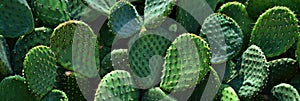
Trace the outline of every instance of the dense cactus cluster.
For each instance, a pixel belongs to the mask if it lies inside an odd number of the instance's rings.
[[[300,34],[299,30],[300,0],[0,0],[0,101],[139,101],[231,101],[300,101],[300,73],[299,69],[300,57]]]

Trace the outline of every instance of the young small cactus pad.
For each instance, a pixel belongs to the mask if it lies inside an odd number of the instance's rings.
[[[8,76],[8,75],[13,73],[13,70],[12,69],[9,61],[10,61],[8,45],[7,45],[6,41],[2,35],[0,35],[0,80],[4,78],[2,77]]]
[[[28,34],[26,34],[19,38],[16,43],[12,52],[12,61],[13,69],[15,73],[16,74],[20,75],[22,74],[23,66],[23,61],[25,57],[27,52],[32,48],[36,46],[41,45],[49,46],[50,44],[50,37],[52,33],[52,29],[44,27],[39,27],[41,28],[35,28],[33,32]]]
[[[32,12],[31,14],[31,9],[27,3],[26,0],[1,0],[0,9],[1,14],[0,17],[0,35],[3,35],[4,37],[15,38],[20,36],[31,32],[32,31],[33,31],[34,26],[34,22]]]
[[[297,40],[299,32],[298,25],[298,21],[295,14],[289,8],[285,7],[279,7],[274,7],[269,9],[259,17],[255,25],[251,34],[250,43],[250,44],[254,44],[261,48],[264,53],[265,53],[266,57],[274,57],[286,52],[295,42]]]
[[[142,101],[177,101],[176,99],[171,96],[168,95],[158,87],[154,87],[156,88],[152,88],[147,91],[146,92],[143,96],[142,99]]]
[[[0,100],[3,101],[37,101],[35,96],[30,92],[25,83],[25,78],[17,75],[13,76],[10,76],[3,79],[0,84]]]
[[[116,70],[107,74],[101,81],[96,92],[96,96],[94,101],[118,101],[122,100],[127,101],[137,101],[139,98],[139,93],[138,89],[134,88],[133,81],[133,79],[129,72],[127,72],[123,70]]]
[[[84,22],[71,20],[71,21],[66,22],[61,24],[57,27],[54,30],[50,39],[50,46],[53,51],[57,56],[58,62],[65,68],[69,70],[73,70],[76,72],[88,77],[95,77],[98,73],[96,72],[98,67],[100,66],[99,55],[97,40],[97,36],[96,36],[91,28],[85,23]]]
[[[137,12],[135,8],[131,3],[127,1],[122,0],[118,2],[111,8],[109,18],[108,16],[109,21],[108,23],[113,32],[117,34],[118,36],[123,38],[127,38],[131,36],[137,32],[140,31],[141,27],[141,19]]]
[[[204,22],[201,29],[200,36],[201,36],[207,39],[206,40],[210,45],[212,56],[211,63],[216,64],[227,62],[226,61],[231,59],[239,53],[242,47],[243,41],[243,33],[238,24],[231,18],[219,13],[214,13],[207,17]]]
[[[265,55],[264,54],[260,48],[255,45],[252,45],[243,53],[242,58],[242,62],[240,72],[240,74],[238,74],[243,76],[243,82],[238,92],[239,96],[243,99],[250,99],[255,97],[258,93],[262,91],[262,90],[266,85],[268,78],[268,67]]]
[[[210,69],[209,67],[210,63],[210,48],[209,48],[207,43],[200,37],[195,35],[195,34],[186,33],[181,35],[173,41],[172,45],[169,48],[165,57],[165,62],[163,72],[162,80],[160,84],[161,89],[162,89],[168,92],[177,91],[182,91],[196,86],[202,79],[207,73]]]
[[[57,62],[54,54],[50,49],[49,47],[43,46],[37,46],[28,51],[24,60],[24,73],[26,80],[27,85],[28,83],[28,88],[36,95],[38,99],[40,99],[50,91],[51,91],[56,81],[57,75],[56,71],[57,69],[56,62]]]
[[[271,91],[272,92],[272,96],[276,98],[277,100],[282,101],[299,101],[300,99],[299,93],[298,92],[294,87],[289,84],[283,83],[280,84],[275,86],[274,86]]]
[[[68,98],[64,92],[59,90],[53,89],[55,90],[50,91],[48,94],[43,97],[41,101],[68,101]]]
[[[221,85],[221,86],[217,95],[217,99],[220,101],[240,101],[239,97],[238,96],[234,90],[233,88],[226,84],[225,84]]]

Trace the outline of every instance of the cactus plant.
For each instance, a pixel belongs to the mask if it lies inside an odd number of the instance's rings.
[[[154,88],[149,89],[143,96],[142,99],[144,101],[163,101],[161,100],[166,101],[177,101],[176,99],[171,96],[168,95],[158,87]]]
[[[20,36],[31,32],[34,28],[34,22],[33,15],[31,11],[31,9],[26,1],[27,0],[3,0],[1,1],[0,10],[1,13],[0,18],[0,24],[1,22],[0,29],[0,35],[2,35],[5,37],[11,38],[15,38]]]
[[[222,85],[221,86],[219,90],[217,96],[219,97],[215,98],[220,101],[240,101],[239,97],[238,96],[234,90],[234,89],[229,86],[229,85],[224,84]]]
[[[289,84],[284,83],[280,83],[282,84],[279,84],[273,87],[271,93],[272,91],[272,96],[276,98],[277,100],[282,101],[299,101],[300,99],[299,93],[298,92],[294,87]]]
[[[30,92],[26,84],[25,83],[25,78],[18,75],[14,75],[16,76],[9,76],[3,79],[0,84],[0,100],[3,101],[38,101],[34,95]]]
[[[95,77],[97,74],[96,69],[100,66],[99,53],[97,41],[97,37],[91,29],[86,23],[80,21],[70,20],[72,21],[68,21],[61,24],[55,28],[50,39],[50,47],[57,56],[58,62],[65,68],[69,70],[73,70],[76,72],[88,77]]]
[[[262,90],[266,85],[268,78],[268,66],[265,55],[259,47],[255,45],[252,45],[243,53],[242,57],[242,61],[240,73],[243,77],[243,82],[238,92],[239,96],[243,99],[250,99],[255,98],[258,94],[258,93],[262,91]]]
[[[41,28],[35,28],[33,32],[28,34],[26,34],[18,39],[15,45],[13,50],[12,51],[12,62],[14,73],[20,75],[22,74],[23,66],[23,61],[25,57],[27,52],[32,48],[39,45],[44,45],[49,46],[50,44],[50,37],[52,33],[52,29],[44,27],[39,27]]]
[[[0,35],[0,80],[1,80],[5,77],[13,73],[13,71],[11,67],[10,60],[10,56],[8,46],[6,42],[6,41],[2,35]]]
[[[50,49],[49,47],[45,46],[37,46],[33,48],[29,50],[29,51],[26,55],[24,61],[24,75],[26,79],[26,83],[28,84],[28,88],[37,96],[37,99],[40,99],[50,91],[52,90],[55,82],[56,82],[57,74],[56,72],[57,68],[56,62],[57,62],[54,54]]]
[[[296,61],[297,60],[294,60],[290,58],[282,58],[280,59],[279,59],[268,62],[270,72],[269,73],[269,83],[273,84],[277,84],[282,82],[286,82],[292,79],[295,74],[297,73],[298,69],[298,65]],[[288,74],[290,75],[285,75]]]
[[[200,36],[204,37],[209,44],[212,52],[212,57],[211,62],[214,64],[218,64],[226,62],[226,61],[231,59],[239,53],[242,47],[243,41],[243,33],[238,24],[231,18],[219,13],[214,13],[209,16],[204,20],[200,34]]]
[[[139,92],[135,87],[134,89],[133,79],[129,72],[127,72],[123,70],[117,70],[113,71],[104,76],[100,83],[96,92],[96,96],[94,101],[114,101],[119,100],[134,101],[139,99]]]
[[[177,91],[183,91],[190,88],[194,87],[199,83],[209,70],[210,58],[210,48],[209,48],[207,43],[200,37],[195,35],[195,34],[186,33],[181,35],[174,40],[172,44],[167,51],[165,58],[165,62],[164,64],[162,80],[160,84],[160,87],[164,90],[168,92]]]
[[[260,16],[257,21],[255,25],[251,34],[250,43],[250,44],[254,44],[260,47],[267,57],[274,57],[286,52],[295,42],[295,40],[297,40],[299,32],[298,25],[298,21],[294,13],[289,8],[285,7],[278,6],[269,9],[261,15]],[[282,40],[278,41],[278,38],[282,38],[285,40]]]
[[[110,53],[105,56],[101,63],[100,74],[101,78],[102,77],[106,74],[114,70],[123,70],[130,71],[130,66],[128,58],[128,53],[127,49],[118,49],[114,50]]]
[[[43,98],[41,101],[68,101],[68,99],[65,93],[59,90],[53,89],[55,90],[53,90],[50,92],[45,96]]]
[[[107,15],[108,16],[110,12],[111,7],[118,1],[116,0],[84,0],[82,1],[86,3],[86,4],[94,9],[95,9],[103,15]]]
[[[234,78],[238,76],[238,71],[236,67],[236,65],[233,61],[229,61],[226,63],[226,67],[224,75],[223,80],[224,83],[228,83],[234,79]]]

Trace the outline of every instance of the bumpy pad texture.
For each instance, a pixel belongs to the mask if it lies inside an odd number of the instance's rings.
[[[116,70],[107,74],[101,81],[96,92],[96,94],[95,101],[116,101],[120,100],[129,101],[137,101],[139,98],[139,94],[138,90],[134,88],[132,77],[129,72],[127,72],[123,70]]]
[[[160,84],[160,87],[164,90],[168,92],[185,90],[196,86],[196,84],[200,82],[205,75],[206,75],[210,68],[209,69],[211,55],[210,54],[210,48],[209,48],[207,43],[200,37],[193,34],[186,33],[181,35],[177,38],[174,41],[167,51],[167,53],[165,57],[165,62],[163,72],[162,80]]]
[[[12,52],[12,63],[15,74],[21,75],[22,74],[23,66],[23,61],[25,57],[27,52],[32,48],[39,45],[44,45],[49,46],[50,44],[50,37],[52,33],[52,29],[44,27],[39,27],[41,28],[35,28],[34,32],[25,35],[19,38],[16,43]]]
[[[33,30],[34,26],[34,22],[32,13],[30,8],[26,1],[27,0],[1,0],[0,9],[1,14],[0,17],[0,24],[1,22],[0,29],[0,34],[4,36],[4,37],[15,38],[25,34],[29,33]]]
[[[231,18],[219,13],[214,13],[205,19],[204,23],[203,23],[201,31],[200,36],[205,37],[207,42],[209,43],[211,49],[212,57],[211,61],[213,64],[217,64],[226,62],[226,61],[231,59],[239,53],[242,47],[243,41],[243,33],[238,24]]]
[[[299,93],[298,92],[294,87],[289,84],[283,83],[282,82],[281,84],[274,86],[271,91],[273,97],[274,96],[276,98],[278,99],[276,100],[283,101],[299,101],[300,99]]]
[[[57,89],[53,90],[50,92],[45,96],[43,98],[41,101],[68,101],[68,99],[65,93],[59,90],[55,90]]]
[[[98,11],[102,14],[105,15],[109,15],[111,7],[118,1],[116,0],[82,0],[86,3],[87,3],[88,6],[93,8],[94,9]]]
[[[218,95],[217,100],[222,101],[240,101],[239,97],[238,96],[234,90],[233,88],[226,84],[222,84],[220,88],[217,97]]]
[[[131,36],[137,32],[141,29],[141,22],[140,24],[141,19],[138,14],[134,6],[127,1],[119,1],[112,7],[110,12],[111,12],[108,18],[109,20],[109,22],[108,23],[113,32],[117,34],[118,35],[123,38],[127,38]]]
[[[9,49],[7,48],[9,48],[6,42],[6,41],[2,35],[0,35],[0,81],[2,78],[3,77],[9,76],[8,75],[13,73],[13,70],[12,69],[9,61],[10,61]]]
[[[292,79],[296,73],[298,69],[298,65],[296,61],[297,60],[294,60],[290,58],[282,58],[280,59],[279,59],[268,62],[270,72],[269,73],[269,83],[275,84],[277,83],[286,82]]]
[[[250,99],[256,96],[263,89],[267,82],[268,78],[268,67],[265,55],[264,54],[260,48],[254,45],[252,45],[243,53],[242,57],[242,61],[241,65],[240,74],[241,75],[243,76],[243,82],[241,87],[238,92],[239,96],[243,98],[244,99]]]
[[[7,77],[1,81],[0,86],[0,100],[3,101],[36,101],[35,97],[28,89],[26,84],[25,83],[25,79],[22,77],[17,75],[15,76],[11,76]]]
[[[128,58],[128,53],[127,49],[117,49],[115,50],[114,50],[110,53],[105,56],[101,63],[100,74],[101,78],[102,77],[106,74],[114,70],[124,70],[128,71],[130,70],[130,66]]]
[[[152,88],[150,89],[146,92],[145,93],[142,98],[142,101],[177,101],[177,100],[168,95],[163,91],[159,88],[157,86],[156,88]]]
[[[24,62],[24,73],[28,86],[31,90],[37,97],[39,99],[40,99],[50,91],[52,90],[53,86],[56,81],[57,75],[56,71],[57,69],[56,63],[57,63],[54,53],[51,51],[49,47],[43,46],[37,46],[33,48],[26,54],[26,56]]]
[[[100,65],[98,48],[97,37],[93,32],[93,30],[85,23],[84,22],[71,20],[71,21],[66,22],[61,24],[57,27],[54,30],[50,39],[50,46],[53,51],[57,56],[58,62],[65,68],[70,70],[74,70],[76,72],[88,77],[95,77],[98,73],[97,74],[97,69]]]
[[[294,13],[289,9],[285,7],[274,7],[270,9],[269,9],[259,17],[255,25],[251,34],[250,43],[250,44],[254,44],[260,47],[267,57],[274,57],[286,52],[293,44],[297,40],[299,31],[298,28],[298,21]]]
[[[172,9],[175,4],[176,0],[147,0],[145,1],[144,18],[144,24],[146,28],[155,28],[159,26],[163,23],[166,17],[170,14]]]

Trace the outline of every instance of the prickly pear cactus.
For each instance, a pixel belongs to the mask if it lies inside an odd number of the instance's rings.
[[[49,47],[43,46],[37,46],[28,51],[24,60],[24,75],[26,79],[26,83],[28,84],[28,88],[37,96],[37,99],[40,99],[50,91],[53,89],[54,84],[56,81],[57,75],[56,71],[57,69],[56,62],[57,62],[54,54],[50,49]]]
[[[12,62],[14,73],[20,75],[22,74],[23,66],[23,61],[25,57],[27,52],[32,48],[39,45],[44,45],[49,46],[50,44],[50,37],[52,33],[52,29],[44,27],[39,27],[41,28],[35,28],[33,32],[25,35],[19,38],[16,43],[13,50],[12,51]]]
[[[111,7],[118,1],[116,0],[83,0],[83,2],[84,2],[90,7],[91,7],[99,12],[101,13],[99,14],[108,15],[109,15]]]
[[[269,9],[259,17],[255,25],[251,34],[250,43],[250,44],[254,44],[260,47],[267,57],[274,57],[286,52],[293,44],[298,37],[299,32],[298,25],[298,21],[295,14],[290,9],[286,7],[277,6]],[[280,39],[282,40],[277,40]]]
[[[108,16],[109,21],[108,23],[113,32],[117,34],[118,36],[123,38],[127,38],[131,36],[139,31],[140,31],[141,27],[141,19],[138,13],[135,8],[130,2],[126,1],[120,1],[113,5],[113,6],[110,11],[109,18]]]
[[[55,90],[50,91],[46,96],[45,95],[41,101],[68,101],[68,98],[64,92],[59,90],[53,89]]]
[[[204,22],[201,29],[200,36],[204,37],[209,44],[212,52],[212,58],[211,60],[212,64],[218,64],[226,62],[226,61],[231,59],[239,53],[242,47],[243,41],[243,33],[238,24],[231,18],[219,13],[214,13],[207,17]]]
[[[238,71],[236,67],[236,65],[233,61],[229,61],[226,63],[226,67],[223,79],[223,81],[222,79],[223,83],[228,83],[234,79],[234,78],[238,76]]]
[[[109,73],[105,76],[103,78],[100,83],[96,92],[96,96],[94,101],[115,101],[120,100],[131,101],[135,101],[139,99],[139,93],[138,89],[134,88],[133,79],[129,72],[127,72],[123,70],[116,70]]]
[[[59,26],[55,28],[50,39],[50,47],[57,56],[58,62],[65,68],[69,70],[73,70],[76,72],[88,77],[95,77],[97,74],[97,67],[101,66],[100,65],[99,54],[97,39],[97,37],[94,33],[92,29],[85,23],[80,21],[71,20],[63,23],[59,25]]]
[[[269,73],[269,83],[275,84],[283,82],[286,82],[292,79],[295,74],[297,73],[298,69],[298,65],[296,61],[297,60],[294,60],[290,58],[283,58],[279,59],[268,62],[270,72]]]
[[[291,80],[290,84],[294,87],[299,91],[300,91],[300,74],[296,74]]]
[[[145,92],[145,93],[142,98],[142,101],[178,101],[172,97],[168,95],[158,87],[154,87],[156,88],[152,88]]]
[[[11,76],[7,77],[1,81],[0,86],[0,100],[3,101],[38,101],[34,95],[30,92],[26,84],[25,83],[25,78],[18,75],[14,75],[16,76]]]
[[[172,45],[168,48],[165,58],[165,62],[164,64],[162,80],[160,84],[161,89],[168,92],[177,91],[182,91],[196,86],[204,77],[210,69],[209,67],[210,61],[210,49],[207,44],[205,40],[200,37],[195,35],[195,34],[186,33],[181,35],[173,41]]]
[[[234,90],[233,88],[226,84],[222,84],[219,90],[217,95],[218,97],[217,96],[216,100],[221,101],[240,101],[239,97],[238,96]]]
[[[274,86],[271,91],[272,92],[272,96],[276,98],[277,100],[282,101],[299,101],[300,99],[299,93],[298,92],[294,87],[289,84],[283,83],[280,84],[275,86]]]
[[[2,35],[0,35],[0,80],[1,80],[5,77],[13,73],[13,70],[12,69],[9,60],[10,62],[10,58],[8,46],[6,42],[6,41]]]
[[[249,16],[247,11],[246,10],[246,6],[241,3],[237,2],[229,2],[225,4],[224,4],[219,8],[218,12],[225,14],[230,17],[234,20],[235,20],[242,30],[244,38],[243,41],[243,50],[247,50],[246,49],[248,46],[252,29],[252,23],[254,23],[254,22]]]
[[[144,24],[146,28],[155,28],[161,25],[169,14],[170,14],[172,9],[175,4],[176,0],[163,0],[165,1],[159,0],[145,0],[144,17]]]
[[[124,70],[128,71],[130,70],[130,66],[128,58],[128,53],[127,49],[117,49],[115,50],[114,50],[110,53],[105,56],[101,63],[100,74],[101,78],[102,77],[106,74],[114,70]]]
[[[241,64],[240,75],[244,76],[243,77],[243,82],[238,92],[238,95],[243,99],[251,99],[257,96],[262,90],[266,85],[268,78],[268,66],[265,55],[259,47],[255,45],[252,45],[243,53],[242,58],[242,62]]]
[[[1,0],[0,9],[1,14],[0,17],[0,35],[2,35],[5,37],[11,38],[15,38],[20,36],[31,32],[34,28],[34,22],[33,15],[31,11],[31,9],[26,1],[27,0]]]

